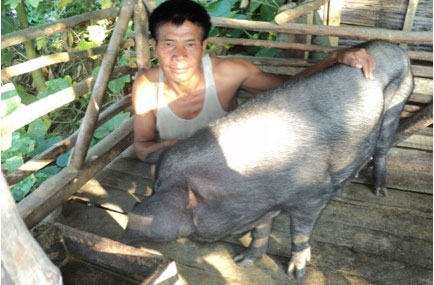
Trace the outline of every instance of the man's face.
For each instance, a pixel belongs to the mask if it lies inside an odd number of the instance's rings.
[[[193,76],[197,75],[200,70],[201,64],[201,59],[204,53],[206,46],[206,41],[201,42],[202,34],[202,29],[197,25],[189,21],[185,21],[183,24],[178,26],[171,23],[167,23],[159,27],[157,34],[158,42],[153,41],[153,47],[161,68],[168,79],[177,82],[184,82],[188,80]]]

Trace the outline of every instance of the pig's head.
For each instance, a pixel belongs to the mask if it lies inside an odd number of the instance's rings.
[[[128,224],[125,232],[122,238],[122,242],[129,243],[142,240],[153,241],[172,241],[178,238],[190,235],[193,231],[192,206],[195,202],[195,198],[191,191],[187,189],[172,188],[168,191],[157,192],[153,196],[134,206],[133,210],[128,215]]]

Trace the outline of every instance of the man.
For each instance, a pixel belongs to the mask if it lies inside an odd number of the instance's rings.
[[[199,129],[204,127],[210,122],[223,116],[235,106],[237,89],[243,88],[251,92],[256,93],[271,89],[294,77],[277,75],[264,72],[254,65],[247,61],[239,59],[225,59],[204,55],[207,43],[206,39],[211,26],[209,15],[203,7],[190,0],[169,0],[157,7],[151,15],[149,21],[153,50],[159,62],[159,66],[148,70],[136,80],[133,86],[133,105],[135,113],[134,122],[134,147],[136,154],[141,160],[145,160],[148,155],[161,147],[173,145],[177,140],[187,138]],[[325,59],[299,73],[295,77],[305,76],[338,62],[362,69],[365,77],[372,78],[373,71],[375,64],[371,58],[364,49],[349,49],[335,52]]]

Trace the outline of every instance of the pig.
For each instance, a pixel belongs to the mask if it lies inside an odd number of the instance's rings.
[[[136,205],[128,215],[128,224],[123,237],[124,243],[144,240],[170,242],[181,237],[189,237],[194,240],[212,242],[232,234],[251,233],[252,241],[246,250],[233,259],[243,266],[249,266],[266,253],[273,218],[281,212],[287,213],[290,217],[291,249],[288,274],[298,279],[304,276],[311,255],[309,242],[314,225],[322,210],[333,196],[337,195],[351,178],[372,159],[374,188],[376,194],[386,195],[386,155],[393,141],[403,107],[413,88],[413,79],[408,58],[405,52],[395,44],[382,41],[372,41],[362,45],[376,62],[373,80],[366,79],[360,70],[339,63],[310,76],[289,81],[248,101],[226,116],[212,123],[189,138],[167,149],[162,149],[151,156],[150,160],[157,164],[153,196]]]

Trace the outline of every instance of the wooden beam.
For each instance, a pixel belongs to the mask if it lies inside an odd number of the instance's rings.
[[[23,107],[5,117],[0,119],[1,136],[6,136],[16,130],[28,124],[38,118],[64,105],[73,101],[90,91],[95,81],[93,77],[84,80],[79,83],[41,99],[29,105]],[[111,80],[125,75],[134,73],[135,69],[128,66],[124,66],[116,69],[111,75]]]
[[[60,271],[49,259],[40,246],[34,239],[26,227],[16,208],[15,202],[10,194],[10,190],[2,174],[0,174],[0,198],[2,202],[1,211],[1,219],[2,223],[1,234],[2,245],[1,246],[1,284],[62,284],[62,277]]]
[[[34,39],[39,37],[48,36],[80,24],[88,22],[92,20],[111,18],[117,17],[119,13],[120,8],[111,8],[102,10],[90,12],[82,14],[48,24],[34,27],[16,32],[4,35],[2,35],[1,40],[1,47],[2,49],[30,40]]]
[[[40,154],[34,157],[21,166],[15,171],[7,176],[6,178],[8,182],[11,187],[29,175],[43,168],[52,162],[61,154],[65,153],[75,145],[78,135],[78,130],[71,135],[67,138],[60,142],[55,144]],[[124,97],[119,101],[113,104],[100,114],[96,125],[97,127],[101,125],[129,106],[131,105],[131,95],[129,95]]]
[[[280,13],[275,16],[274,20],[278,25],[282,25],[286,24],[290,22],[294,19],[298,17],[306,14],[312,11],[317,9],[321,6],[328,2],[330,0],[315,0],[311,1],[307,1],[302,3],[291,9],[286,10]]]
[[[133,129],[132,118],[128,118],[119,128],[115,130],[93,147],[90,150],[83,167],[79,170],[70,165],[66,167],[56,175],[48,179],[28,196],[18,203],[18,210],[28,228],[31,228],[37,224],[50,213],[65,201],[97,173],[101,170],[124,150],[133,143]]]
[[[137,59],[138,72],[138,76],[142,74],[145,70],[149,69],[151,65],[150,58],[151,58],[150,53],[149,41],[148,32],[148,22],[147,13],[144,4],[142,0],[138,0],[134,9],[134,17],[135,35],[136,43],[135,47]]]
[[[128,24],[133,12],[135,5],[135,0],[123,0],[121,10],[109,43],[107,53],[104,58],[100,68],[101,72],[98,73],[92,93],[92,96],[88,105],[85,115],[81,124],[77,141],[76,146],[73,150],[71,157],[70,164],[77,169],[80,169],[84,162],[95,127],[96,122],[104,99],[104,97],[111,73],[114,67],[120,47],[120,45],[127,29]]]
[[[371,40],[375,39],[384,40],[395,42],[418,43],[423,44],[432,44],[433,38],[433,34],[431,31],[417,32],[407,32],[388,29],[377,28],[341,26],[339,27],[299,24],[291,24],[279,25],[267,22],[259,21],[252,21],[235,19],[231,19],[216,17],[211,18],[213,26],[221,27],[269,32],[305,34],[343,37],[347,37],[364,40]]]

